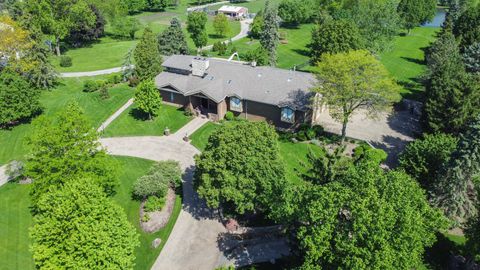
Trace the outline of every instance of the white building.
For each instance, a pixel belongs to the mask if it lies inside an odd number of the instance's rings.
[[[232,18],[242,18],[247,16],[248,14],[248,9],[244,7],[237,6],[233,6],[223,5],[218,11],[218,13],[222,13]]]

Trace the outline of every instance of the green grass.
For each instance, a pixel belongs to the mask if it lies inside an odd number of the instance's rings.
[[[429,44],[435,40],[435,35],[440,28],[424,27],[419,27],[412,30],[410,34],[396,37],[392,45],[392,49],[381,54],[380,57],[381,61],[397,81],[403,86],[403,90],[401,93],[404,97],[418,100],[422,98],[424,88],[421,77],[426,71],[426,67],[424,61],[424,49],[429,46]]]
[[[134,105],[133,105],[108,126],[104,132],[103,136],[107,137],[124,136],[140,136],[152,135],[159,136],[163,135],[164,129],[168,127],[172,134],[191,120],[191,117],[184,116],[184,110],[168,105],[161,105],[158,116],[151,120],[146,120],[144,116],[138,111]]]
[[[29,238],[29,228],[32,224],[32,218],[29,211],[30,200],[29,193],[31,185],[22,185],[14,183],[8,183],[0,188],[0,270],[20,269],[25,270],[34,268],[32,255],[29,250],[29,246],[31,242]],[[150,269],[167,240],[181,210],[181,196],[177,197],[172,215],[166,227],[153,234],[144,233],[139,226],[139,210],[140,202],[131,199],[131,195],[133,183],[139,177],[145,174],[154,162],[136,158],[116,157],[119,163],[120,178],[117,193],[113,199],[124,208],[130,223],[134,225],[140,236],[139,240],[141,244],[136,250],[136,264],[135,269]],[[156,249],[151,249],[151,244],[154,238],[161,238],[163,243]]]
[[[196,131],[190,136],[191,142],[191,144],[201,151],[205,149],[208,142],[208,139],[210,136],[212,134],[218,129],[222,126],[221,125],[210,122],[208,122]]]
[[[69,101],[76,101],[84,110],[86,115],[92,123],[92,126],[97,127],[127,101],[133,94],[133,90],[124,84],[117,86],[109,90],[111,97],[106,100],[101,99],[98,93],[88,93],[82,92],[83,82],[85,79],[71,78],[73,79],[62,79],[62,84],[50,91],[43,91],[41,97],[41,103],[44,108],[44,114],[50,117],[54,115],[66,105]],[[0,129],[0,164],[4,164],[13,159],[22,159],[27,150],[25,146],[25,138],[31,131],[32,126],[29,122],[14,127],[10,130]]]

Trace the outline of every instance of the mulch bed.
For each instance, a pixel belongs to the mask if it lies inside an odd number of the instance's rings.
[[[150,233],[156,232],[166,226],[173,211],[175,203],[175,197],[176,197],[174,189],[169,188],[166,198],[165,204],[161,211],[149,212],[144,211],[144,202],[141,203],[140,210],[140,225],[143,231]],[[145,214],[147,214],[150,216],[150,220],[147,222],[141,222],[142,219]]]

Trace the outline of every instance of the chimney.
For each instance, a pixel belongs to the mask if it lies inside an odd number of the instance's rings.
[[[209,67],[209,60],[206,58],[195,57],[192,61],[192,75],[200,77],[203,77]]]

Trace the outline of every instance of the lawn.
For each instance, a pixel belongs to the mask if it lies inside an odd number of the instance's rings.
[[[41,97],[41,103],[44,108],[44,114],[50,117],[54,115],[70,101],[76,101],[84,109],[86,116],[90,119],[92,126],[97,127],[127,101],[133,94],[133,90],[125,84],[119,85],[109,90],[111,97],[106,100],[101,99],[98,93],[88,93],[82,92],[83,82],[85,79],[71,78],[73,79],[62,79],[62,84],[50,91],[43,91]],[[25,123],[14,127],[10,130],[0,129],[0,164],[4,164],[13,159],[22,159],[26,151],[24,139],[31,131],[32,127],[30,123]]]
[[[159,115],[152,120],[149,120],[133,105],[123,113],[107,127],[103,134],[106,137],[131,136],[146,136],[150,135],[155,136],[162,136],[165,128],[168,127],[172,134],[191,120],[191,118],[184,115],[183,109],[167,105],[162,105],[159,111]]]
[[[429,44],[435,40],[435,35],[440,28],[428,27],[419,27],[412,30],[410,34],[406,35],[401,35],[395,38],[392,45],[392,49],[379,55],[381,61],[397,81],[403,86],[403,91],[400,93],[406,98],[410,98],[418,100],[421,99],[424,91],[424,87],[421,78],[426,71],[426,67],[424,61],[424,49],[429,46]]]
[[[196,131],[189,137],[191,140],[191,144],[197,148],[198,149],[202,151],[206,148],[207,143],[210,136],[212,134],[218,129],[222,126],[221,125],[213,123],[214,122],[208,122]]]
[[[32,225],[32,218],[29,211],[30,200],[29,195],[30,185],[22,185],[14,183],[10,183],[0,187],[0,262],[1,260],[0,269],[20,269],[25,270],[34,268],[32,256],[29,250],[30,240],[28,234],[29,227]],[[154,162],[137,158],[115,157],[119,164],[120,179],[117,189],[117,193],[113,199],[125,209],[129,220],[135,227],[139,233],[141,245],[136,250],[136,265],[135,269],[150,269],[167,240],[178,216],[181,209],[181,197],[178,195],[172,216],[170,220],[165,228],[153,234],[143,233],[139,226],[139,210],[140,202],[131,199],[132,185],[137,178],[145,174]],[[154,250],[151,247],[151,242],[156,238],[161,238],[162,240],[160,247]]]

